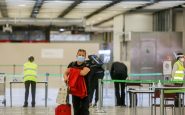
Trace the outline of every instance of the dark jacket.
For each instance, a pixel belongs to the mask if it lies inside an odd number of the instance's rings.
[[[127,71],[127,67],[124,63],[118,62],[113,62],[113,65],[112,63],[110,74],[112,79],[118,79],[125,80],[128,76]]]

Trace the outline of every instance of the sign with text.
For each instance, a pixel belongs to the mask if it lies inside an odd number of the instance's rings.
[[[63,49],[59,48],[49,48],[45,49],[42,49],[41,52],[41,57],[43,58],[56,59],[62,59],[63,57],[63,51],[64,53]]]
[[[170,75],[172,71],[172,66],[171,61],[163,61],[163,74],[166,75]]]

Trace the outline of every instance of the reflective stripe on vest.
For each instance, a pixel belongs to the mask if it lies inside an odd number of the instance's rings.
[[[26,62],[24,65],[24,81],[29,81],[27,80],[34,81],[36,82],[37,78],[37,64],[29,62]]]
[[[178,67],[179,68],[175,71],[174,80],[183,80],[184,76],[184,68],[181,62],[179,61],[176,62],[176,63]]]
[[[175,77],[174,81],[175,80],[183,80],[183,77]]]

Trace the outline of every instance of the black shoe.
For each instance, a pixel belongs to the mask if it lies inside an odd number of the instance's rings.
[[[126,107],[125,103],[124,105],[120,105],[123,107]]]
[[[24,107],[28,107],[28,102],[24,102],[23,108]]]
[[[23,107],[28,107],[28,104],[24,104]]]
[[[96,107],[98,105],[95,103],[94,102],[93,107]]]
[[[32,107],[35,107],[35,101],[31,103]]]

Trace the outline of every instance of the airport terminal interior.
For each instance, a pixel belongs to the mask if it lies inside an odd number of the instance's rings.
[[[184,71],[184,67],[183,63],[185,50],[185,0],[0,0],[0,115],[96,115],[185,115],[184,110]],[[90,114],[74,113],[75,108],[72,105],[72,88],[67,89],[65,81],[70,84],[70,79],[66,78],[72,70],[67,68],[73,67],[76,60],[76,67],[79,63],[86,64],[80,72],[75,69],[79,76],[84,75],[83,80],[87,78],[93,70],[93,68],[99,67],[103,68],[103,77],[99,78],[95,73],[91,78],[98,78],[97,82],[89,80],[89,85],[94,83],[93,87],[97,86],[97,97],[94,94],[92,102],[85,107],[89,110]],[[127,70],[118,73],[122,76],[127,72],[129,77],[123,79],[113,79],[112,76],[118,76],[118,74],[112,74],[120,67],[113,68],[113,62],[120,62],[126,66]],[[67,90],[70,90],[68,101],[71,106],[70,110],[65,113],[66,110],[60,110],[57,108],[66,105],[66,101]],[[116,95],[119,90],[126,94],[120,101]],[[124,85],[124,89],[115,90],[116,84],[120,84]],[[84,49],[86,52],[86,61],[84,61]],[[30,93],[35,91],[35,97]],[[78,105],[85,104],[87,100]],[[86,97],[89,101],[90,94]],[[24,98],[28,95],[28,101]],[[82,73],[83,69],[87,74]],[[99,98],[96,104],[96,97]],[[82,107],[81,111],[85,111]],[[82,90],[77,88],[78,91]],[[31,84],[30,88],[28,84]]]

